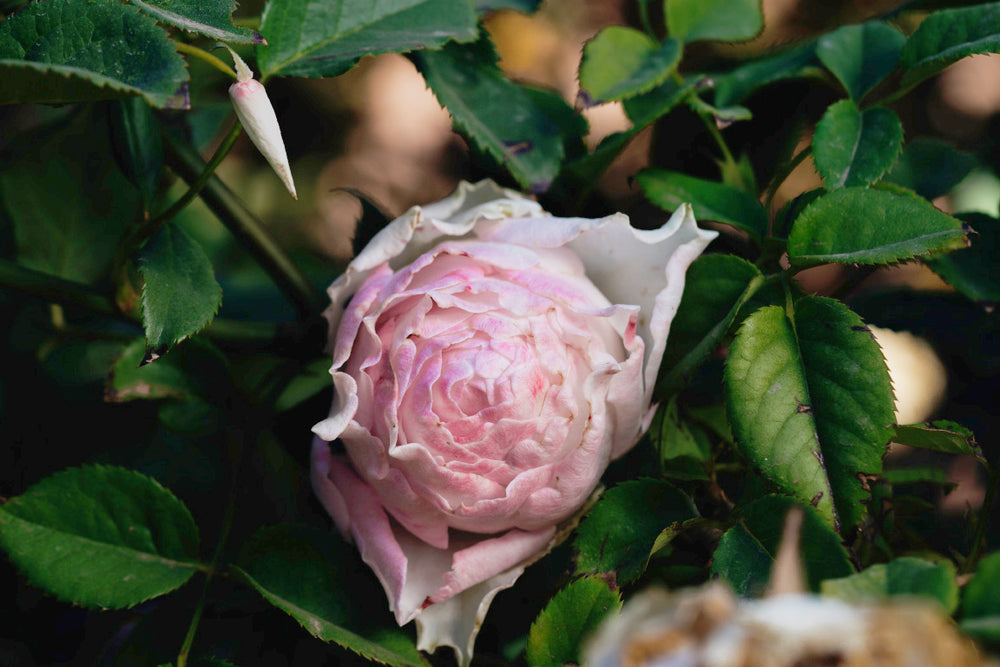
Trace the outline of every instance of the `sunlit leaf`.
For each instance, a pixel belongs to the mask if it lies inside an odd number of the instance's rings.
[[[669,38],[662,43],[658,43],[641,31],[624,26],[607,26],[585,44],[579,72],[581,95],[587,105],[623,99],[649,91],[664,81],[675,69],[681,57],[681,47],[678,41]]]

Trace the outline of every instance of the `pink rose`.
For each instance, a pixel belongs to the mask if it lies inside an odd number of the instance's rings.
[[[485,181],[474,185],[463,183],[451,197],[426,207],[415,207],[379,232],[328,291],[333,304],[324,312],[330,323],[335,398],[329,417],[315,426],[311,476],[317,495],[344,535],[354,540],[386,590],[391,609],[401,625],[416,619],[421,650],[452,645],[462,665],[470,662],[475,635],[496,592],[512,585],[525,567],[553,547],[557,525],[576,513],[594,490],[609,461],[630,449],[646,429],[652,413],[651,394],[670,324],[683,292],[685,270],[715,235],[698,229],[686,204],[659,230],[636,231],[621,213],[597,220],[551,217],[534,201]],[[334,453],[328,443],[340,438],[347,453]]]

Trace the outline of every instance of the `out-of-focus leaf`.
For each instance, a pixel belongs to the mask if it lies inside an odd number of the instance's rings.
[[[927,483],[947,487],[958,486],[954,482],[950,481],[945,471],[941,468],[929,467],[903,468],[888,470],[884,470],[881,476],[884,480],[894,485],[901,485]]]
[[[927,265],[946,281],[975,302],[991,307],[1000,302],[1000,264],[997,260],[1000,256],[1000,221],[984,214],[970,213],[956,216],[969,224],[975,233],[970,235],[970,246],[928,261]]]
[[[139,195],[118,169],[114,160],[109,158],[111,148],[108,139],[107,118],[98,110],[83,110],[61,125],[38,132],[29,146],[0,168],[0,204],[13,224],[19,262],[31,268],[74,281],[90,283],[102,276],[112,260],[119,237],[126,227],[139,213]]]
[[[532,13],[537,10],[541,4],[541,0],[475,0],[475,7],[478,14],[501,9],[511,9],[519,11],[523,13]]]
[[[854,603],[877,601],[894,596],[929,598],[938,602],[946,613],[951,614],[958,605],[958,591],[955,568],[950,562],[945,561],[936,563],[913,557],[900,557],[887,563],[874,565],[861,572],[842,578],[824,580],[821,586],[821,594],[838,598]]]
[[[362,56],[439,47],[451,40],[470,41],[477,37],[476,13],[471,0],[387,0],[375,3],[346,0],[272,0],[266,4],[261,21],[261,32],[269,45],[257,47],[257,61],[265,79],[275,75],[309,77],[327,77],[339,75],[351,68]]]
[[[976,638],[993,642],[1000,642],[1000,596],[996,595],[1000,587],[1000,552],[995,552],[981,559],[978,565],[974,577],[965,588],[962,598],[961,606],[962,620],[960,624],[961,629]]]
[[[847,576],[854,572],[849,557],[838,536],[812,507],[799,505],[793,499],[783,496],[771,495],[757,500],[739,510],[739,522],[722,536],[712,559],[711,572],[728,582],[739,595],[758,597],[766,588],[781,540],[786,516],[791,508],[797,505],[804,511],[800,542],[800,548],[810,590],[818,593],[822,580]]]
[[[580,94],[586,106],[623,99],[649,91],[666,80],[675,70],[681,56],[681,44],[670,37],[660,44],[641,31],[624,26],[607,26],[585,44],[579,71]]]
[[[155,107],[187,107],[186,97],[176,95],[189,77],[185,64],[165,32],[153,19],[119,3],[107,1],[85,2],[78,0],[49,0],[30,4],[0,25],[0,104],[35,102],[72,102],[141,95]]]
[[[361,565],[349,559],[349,546],[331,531],[285,525],[261,528],[243,549],[235,572],[272,604],[293,617],[309,633],[325,641],[337,643],[369,660],[400,667],[429,664],[401,629],[365,629],[356,626],[362,610],[351,590],[351,567]]]
[[[641,479],[622,483],[607,491],[580,524],[574,544],[579,553],[577,564],[577,573],[614,571],[618,582],[623,584],[635,581],[644,571],[657,537],[665,528],[697,516],[697,511],[685,494],[667,481],[652,479]]]
[[[894,112],[882,107],[874,107],[861,111],[852,100],[842,100],[829,107],[817,125],[812,144],[815,165],[827,189],[833,190],[841,187],[866,186],[880,179],[894,164],[902,149],[903,131],[901,122]]]
[[[639,173],[636,178],[649,200],[664,210],[673,211],[684,202],[691,203],[695,217],[699,220],[712,220],[726,223],[748,233],[758,243],[767,230],[767,215],[760,202],[742,190],[727,185],[657,168],[648,168]]]
[[[581,659],[580,650],[586,640],[597,628],[602,620],[609,614],[617,612],[621,607],[620,595],[608,586],[607,582],[599,576],[590,576],[578,579],[559,591],[549,602],[532,625],[528,636],[526,657],[530,667],[562,667],[567,664],[579,664]]]
[[[892,439],[894,442],[912,447],[945,453],[962,455],[982,459],[982,454],[972,432],[958,424],[942,420],[927,424],[917,424],[899,425]]]
[[[332,363],[330,358],[324,357],[306,365],[298,375],[289,382],[279,396],[275,404],[275,411],[281,412],[292,408],[322,391],[331,387],[330,368]]]
[[[235,0],[128,0],[158,19],[190,32],[201,34],[217,40],[234,43],[263,43],[263,39],[259,33],[248,28],[234,26],[231,17],[237,6]]]
[[[751,39],[763,30],[763,18],[761,10],[761,0],[669,0],[665,5],[666,21],[669,34],[686,43],[705,40],[744,41]]]
[[[172,224],[166,224],[148,240],[139,253],[138,266],[143,278],[142,299],[142,318],[146,333],[147,354],[162,355],[172,346],[204,328],[214,317],[221,303],[222,290],[215,278],[211,263],[203,249],[180,228]]]
[[[739,66],[728,72],[712,75],[715,92],[714,102],[717,107],[727,107],[740,103],[758,89],[784,79],[798,78],[821,73],[819,60],[816,55],[816,41],[809,41],[772,56],[752,61]]]
[[[111,141],[115,156],[122,171],[129,180],[138,188],[143,200],[143,207],[146,212],[151,210],[163,164],[163,152],[160,126],[149,105],[142,98],[125,98],[114,104],[109,113],[111,124]]]
[[[129,344],[116,362],[109,378],[106,390],[106,400],[113,402],[125,402],[133,400],[149,400],[168,399],[187,400],[197,398],[213,399],[220,402],[226,397],[231,389],[226,359],[216,348],[201,339],[196,338],[189,340],[155,363],[143,363],[146,353],[145,339],[137,339]]]
[[[888,371],[880,349],[859,317],[839,301],[809,295],[796,301],[791,320],[783,308],[772,306],[759,309],[745,320],[731,347],[725,371],[725,388],[731,422],[741,450],[751,463],[782,490],[815,507],[830,524],[847,530],[862,520],[870,480],[880,473],[884,451],[892,434],[893,400]]]
[[[936,73],[953,63],[973,54],[997,52],[1000,47],[1000,3],[991,3],[969,7],[945,10],[933,13],[925,18],[903,46],[900,63],[905,70],[900,86],[907,88]]]
[[[734,322],[741,307],[763,281],[762,273],[752,264],[733,255],[715,254],[699,256],[686,272],[684,293],[676,314],[671,324],[671,329],[657,381],[657,395],[662,396],[678,389],[683,385],[684,378],[692,372],[713,352]]]
[[[817,199],[797,218],[789,235],[788,246],[789,259],[793,266],[803,267],[824,263],[867,264],[886,264],[905,261],[918,257],[928,257],[968,246],[967,236],[961,221],[942,212],[925,200],[909,193],[866,188],[842,188]]]
[[[819,38],[816,53],[821,62],[834,74],[854,101],[860,101],[864,95],[885,78],[897,65],[905,38],[903,34],[893,26],[877,21],[869,21],[864,23],[844,26]]]
[[[198,570],[198,531],[188,510],[176,497],[152,479],[138,473],[115,467],[88,466],[64,470],[40,481],[23,493],[0,506],[0,543],[21,572],[34,584],[61,599],[86,606],[120,608],[129,607],[180,587]]]
[[[581,130],[581,126],[561,127],[536,101],[532,91],[509,80],[496,65],[496,55],[489,40],[483,39],[473,45],[450,44],[440,51],[419,51],[413,56],[422,74],[439,101],[451,114],[456,126],[468,136],[474,145],[504,165],[522,186],[534,192],[545,192],[560,169],[565,152],[565,142]]]
[[[978,162],[974,155],[958,149],[949,143],[933,138],[918,138],[908,143],[903,149],[900,159],[885,178],[886,182],[891,182],[912,190],[924,198],[931,200],[948,193],[976,167]]]

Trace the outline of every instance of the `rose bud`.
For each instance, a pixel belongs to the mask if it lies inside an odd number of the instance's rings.
[[[659,230],[637,231],[621,213],[601,219],[554,218],[533,201],[486,181],[473,185],[462,183],[453,195],[432,205],[415,207],[377,234],[328,290],[333,304],[327,309],[335,396],[329,417],[315,426],[311,471],[314,490],[342,533],[353,541],[382,584],[398,624],[417,622],[418,648],[429,651],[443,645],[454,647],[460,664],[470,663],[475,636],[495,593],[512,585],[526,566],[555,546],[559,524],[576,514],[591,495],[610,460],[632,448],[652,418],[651,395],[670,326],[683,292],[685,270],[716,234],[698,229],[689,206],[684,204]],[[327,444],[339,438],[344,447]]]
[[[234,60],[238,80],[230,86],[229,92],[237,117],[250,139],[266,159],[293,197],[297,199],[296,191],[279,125],[274,111],[263,85],[253,78],[253,73],[237,53],[227,46]]]

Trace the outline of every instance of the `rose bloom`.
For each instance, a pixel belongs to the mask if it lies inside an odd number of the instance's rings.
[[[689,206],[684,204],[659,230],[635,230],[621,213],[601,219],[554,218],[533,201],[488,182],[463,184],[446,200],[410,210],[378,233],[329,289],[332,304],[325,312],[330,328],[335,396],[329,417],[313,428],[312,477],[315,492],[343,535],[353,540],[385,589],[391,609],[400,625],[416,619],[419,649],[453,646],[461,664],[469,664],[475,635],[496,592],[512,585],[526,566],[554,547],[561,522],[565,526],[592,494],[609,462],[632,448],[646,429],[652,416],[651,395],[672,318],[682,297],[685,270],[716,234],[698,229]],[[339,438],[344,449],[328,445]]]

